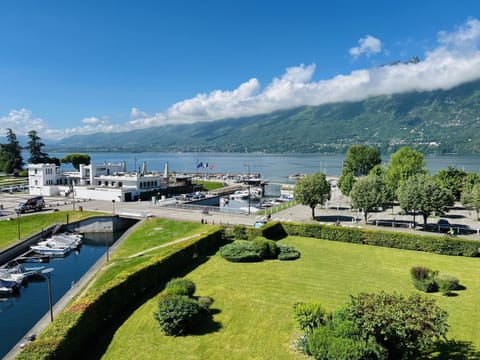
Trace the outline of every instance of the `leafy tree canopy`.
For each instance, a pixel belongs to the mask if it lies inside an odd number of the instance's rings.
[[[474,209],[476,212],[477,219],[479,219],[480,207],[480,182],[476,183],[472,186],[470,186],[463,191],[461,197],[461,201],[464,206]]]
[[[61,160],[62,163],[71,163],[74,167],[75,169],[79,170],[79,165],[82,164],[89,165],[91,160],[90,156],[86,154],[75,153],[64,156]]]
[[[435,178],[443,188],[449,189],[456,200],[460,200],[461,194],[467,175],[467,174],[464,170],[455,168],[450,165],[446,170],[444,169],[439,170],[434,176]]]
[[[352,202],[352,207],[363,210],[365,223],[368,219],[368,213],[381,207],[387,202],[388,197],[385,183],[382,177],[374,175],[361,178],[354,184],[350,195]]]
[[[303,205],[309,206],[312,210],[312,218],[315,218],[315,207],[319,204],[324,204],[329,198],[330,200],[331,192],[330,184],[327,182],[325,174],[318,172],[319,173],[306,175],[305,177],[297,181],[294,188],[294,198]]]
[[[422,214],[424,221],[424,225],[426,225],[428,217],[434,212],[438,214],[441,214],[449,210],[447,209],[454,204],[454,199],[449,190],[442,188],[436,180],[431,176],[423,174],[418,174],[408,179],[400,185],[397,192],[397,196],[401,207],[405,210],[414,212],[418,210]]]
[[[416,174],[427,174],[428,172],[423,155],[419,152],[408,147],[403,147],[390,156],[390,160],[387,166],[385,179],[387,184],[394,194],[400,185],[400,184],[410,177]]]
[[[379,150],[373,147],[368,147],[365,145],[357,145],[349,147],[343,164],[342,173],[352,172],[354,176],[358,177],[367,175],[374,166],[381,164],[381,158]]]

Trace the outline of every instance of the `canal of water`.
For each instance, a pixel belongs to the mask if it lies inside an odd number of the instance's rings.
[[[27,333],[49,310],[48,284],[46,277],[41,276],[34,279],[30,279],[23,284],[16,295],[0,298],[0,332],[1,336],[0,347],[0,358],[4,357],[25,335],[32,335]],[[106,251],[106,238],[110,246],[122,235],[120,231],[113,234],[97,233],[87,233],[79,250],[70,252],[66,257],[50,259],[50,263],[29,263],[24,266],[43,266],[54,269],[50,276],[52,298],[54,304],[73,286]]]

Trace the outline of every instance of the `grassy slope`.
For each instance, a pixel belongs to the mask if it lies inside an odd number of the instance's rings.
[[[480,329],[477,325],[480,320],[480,311],[477,305],[480,301],[480,285],[477,280],[480,276],[479,259],[443,256],[424,253],[292,237],[282,241],[293,245],[302,252],[302,259],[292,262],[267,261],[262,263],[246,264],[227,263],[217,255],[188,275],[197,285],[197,295],[212,296],[215,300],[212,308],[218,310],[213,319],[222,327],[218,330],[201,335],[173,338],[163,336],[152,314],[156,310],[157,300],[153,298],[136,311],[117,332],[103,359],[158,359],[294,359],[302,357],[292,352],[290,348],[294,330],[291,314],[292,305],[298,301],[318,300],[330,311],[340,307],[347,302],[349,294],[362,292],[395,291],[406,294],[415,292],[409,276],[409,269],[415,265],[421,265],[456,275],[467,289],[455,297],[444,297],[438,294],[425,295],[435,298],[440,306],[448,311],[451,330],[448,337],[471,342],[479,349],[480,345]]]
[[[102,213],[85,211],[57,211],[59,212],[43,213],[38,213],[26,215],[21,215],[20,222],[20,233],[22,239],[51,225],[57,223],[66,223],[68,214],[70,223],[71,222],[97,215],[102,215]],[[15,243],[18,239],[18,227],[17,218],[16,216],[10,220],[7,219],[0,221],[0,249],[5,248]]]

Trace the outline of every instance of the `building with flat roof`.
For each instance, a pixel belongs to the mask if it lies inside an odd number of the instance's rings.
[[[105,162],[100,165],[79,165],[79,171],[65,171],[55,164],[28,164],[29,178],[29,191],[32,195],[55,196],[71,196],[78,199],[88,199],[118,201],[134,201],[140,198],[142,193],[151,193],[168,187],[169,180],[168,163],[166,163],[164,173],[152,172],[147,172],[146,163],[144,163],[141,172],[126,172],[125,163],[115,164]]]

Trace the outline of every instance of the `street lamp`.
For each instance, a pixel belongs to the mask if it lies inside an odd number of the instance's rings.
[[[17,226],[18,240],[20,240],[21,239],[20,224],[21,211],[19,210],[16,211],[17,215]]]
[[[109,262],[109,250],[108,237],[108,233],[110,229],[110,226],[104,226],[105,234],[105,238],[106,256],[106,261]]]
[[[41,271],[41,273],[47,275],[48,288],[49,306],[51,322],[53,322],[53,310],[52,295],[51,288],[50,273],[54,271],[54,268],[47,268]]]
[[[72,201],[73,211],[75,211],[75,195],[74,184],[72,181],[71,187],[72,197]]]
[[[251,205],[250,182],[250,165],[248,164],[244,164],[248,169],[248,180],[247,178],[248,184],[248,215],[252,214],[251,213]]]

